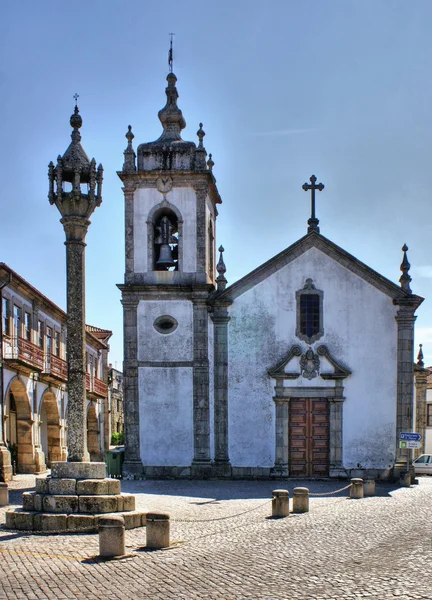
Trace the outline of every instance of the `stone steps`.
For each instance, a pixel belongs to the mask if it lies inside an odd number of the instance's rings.
[[[114,513],[124,517],[126,530],[146,525],[146,514],[135,510],[135,496],[121,492],[120,480],[106,478],[106,463],[81,463],[53,462],[51,476],[36,477],[36,491],[23,493],[23,509],[6,511],[6,528],[28,531],[65,532],[97,532],[99,518]]]
[[[75,532],[98,533],[98,518],[105,517],[110,513],[94,514],[86,514],[72,513],[68,514],[48,513],[33,511],[27,511],[22,509],[5,512],[6,520],[6,528],[21,531],[69,533]],[[131,529],[146,526],[146,513],[137,511],[122,511],[114,513],[123,517],[125,522],[125,529]]]
[[[26,492],[22,494],[23,500],[23,509],[27,511],[37,511],[47,513],[64,513],[68,514],[75,513],[89,514],[102,513],[110,513],[135,510],[135,496],[123,493],[110,495],[75,495],[53,494],[42,494],[35,492]]]

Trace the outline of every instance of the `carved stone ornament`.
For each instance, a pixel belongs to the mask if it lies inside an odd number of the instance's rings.
[[[173,185],[173,181],[171,177],[169,176],[162,176],[158,178],[156,182],[156,186],[157,190],[163,194],[165,194],[171,191]]]
[[[318,346],[315,353],[310,347],[303,352],[299,345],[293,345],[279,363],[272,368],[268,370],[269,376],[277,380],[292,380],[297,379],[302,376],[306,379],[312,379],[318,376],[325,380],[342,380],[352,374],[350,369],[336,360],[325,345]],[[298,356],[299,358],[299,371],[294,371],[286,370],[287,365]],[[325,366],[320,366],[320,357],[324,357],[330,364],[332,370],[327,372]],[[320,371],[321,368],[324,372]]]
[[[301,375],[306,378],[310,380],[318,376],[319,372],[320,364],[320,359],[313,351],[310,347],[305,353],[301,355],[300,362]]]

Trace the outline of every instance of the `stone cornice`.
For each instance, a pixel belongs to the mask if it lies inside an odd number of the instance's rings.
[[[225,295],[234,299],[247,291],[265,279],[270,275],[293,261],[311,248],[316,248],[394,300],[395,304],[403,304],[405,300],[410,305],[419,306],[424,298],[410,294],[391,281],[386,278],[317,232],[313,231],[302,238],[227,288],[221,293],[221,297]]]
[[[131,296],[140,297],[144,294],[148,297],[151,296],[160,299],[165,296],[174,295],[175,297],[184,296],[191,298],[196,295],[203,298],[207,301],[209,294],[214,287],[213,284],[199,284],[187,285],[159,284],[117,284],[117,286],[122,292],[124,296],[133,297]]]
[[[196,171],[187,170],[183,171],[170,170],[162,171],[158,169],[153,171],[139,171],[126,173],[118,170],[117,174],[124,184],[123,190],[126,193],[139,188],[156,188],[156,181],[162,175],[172,177],[173,187],[191,187],[195,189],[201,187],[206,187],[213,204],[221,204],[222,200],[218,191],[215,178],[212,172],[208,170]]]

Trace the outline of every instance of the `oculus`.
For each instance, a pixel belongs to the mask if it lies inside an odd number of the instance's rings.
[[[178,322],[174,317],[167,315],[162,315],[155,320],[153,324],[154,329],[158,332],[162,334],[169,334],[175,331],[178,326]]]

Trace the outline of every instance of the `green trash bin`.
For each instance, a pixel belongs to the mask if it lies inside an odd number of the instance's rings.
[[[110,450],[106,452],[105,461],[107,465],[107,473],[109,477],[121,478],[122,474],[122,467],[124,460],[124,447],[122,446]]]

